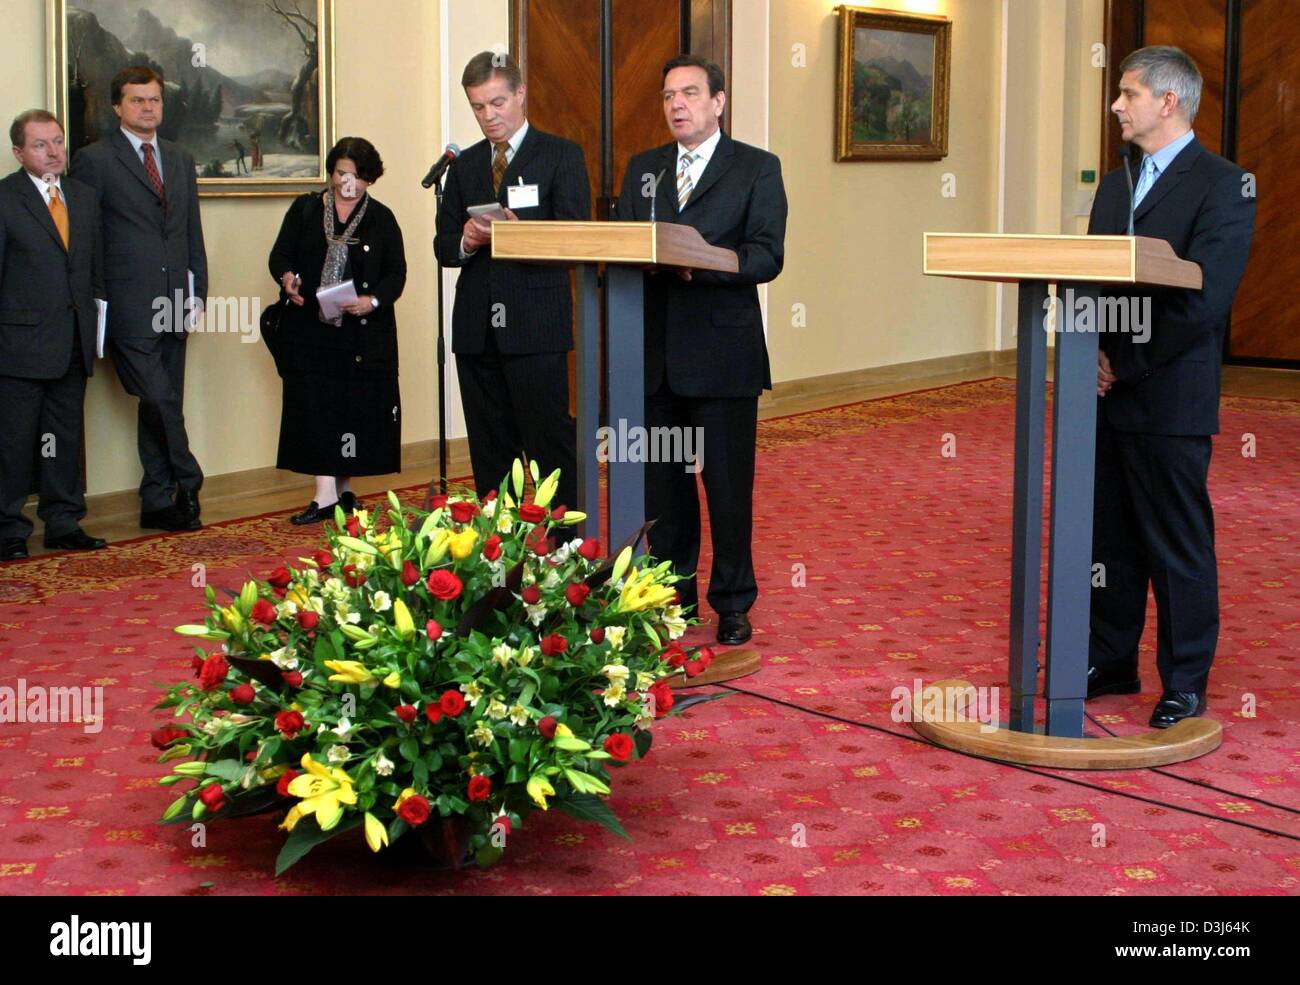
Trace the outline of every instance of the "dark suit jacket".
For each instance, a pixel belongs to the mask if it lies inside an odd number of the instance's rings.
[[[1242,168],[1204,149],[1194,137],[1150,188],[1135,212],[1135,234],[1167,240],[1179,257],[1199,264],[1203,277],[1203,290],[1159,289],[1151,291],[1151,338],[1142,344],[1130,333],[1103,332],[1100,342],[1119,380],[1100,402],[1099,412],[1118,431],[1171,435],[1208,435],[1217,433],[1222,351],[1228,316],[1247,261],[1256,211],[1255,198],[1244,195]],[[1127,229],[1129,194],[1121,168],[1104,176],[1094,202],[1088,230],[1090,234],[1124,234]],[[1111,289],[1112,296],[1146,296],[1143,292]],[[1133,153],[1135,172],[1142,154]]]
[[[269,271],[278,283],[285,272],[291,271],[303,278],[299,290],[305,301],[304,306],[288,305],[282,308],[280,364],[289,373],[320,373],[337,376],[343,367],[350,374],[397,373],[398,353],[394,305],[403,292],[407,271],[402,234],[392,211],[372,197],[354,236],[359,242],[348,247],[349,273],[359,296],[369,294],[381,303],[374,312],[363,316],[344,314],[340,327],[321,322],[316,294],[327,249],[323,229],[323,200],[320,192],[309,192],[293,200],[269,257]]]
[[[0,181],[0,375],[31,379],[59,379],[67,372],[73,357],[73,339],[80,335],[80,358],[88,375],[93,371],[97,318],[94,297],[104,298],[99,214],[93,190],[70,178],[62,178],[61,185],[68,214],[70,247],[66,250],[46,204],[25,170],[20,169]]]
[[[187,294],[187,271],[194,273],[196,296],[201,300],[207,297],[207,264],[200,218],[195,166],[192,156],[170,141],[159,139],[166,207],[156,194],[141,159],[119,128],[105,137],[77,151],[72,160],[70,175],[95,189],[101,209],[105,249],[105,278],[109,304],[107,330],[109,337],[136,338],[154,336],[155,299],[164,298],[173,305],[176,291]]]
[[[652,200],[642,193],[647,181],[663,174],[657,185],[656,220],[693,225],[710,245],[736,250],[739,260],[738,274],[695,270],[689,283],[670,270],[646,275],[646,393],[655,393],[665,375],[673,393],[690,397],[751,397],[772,386],[756,285],[774,280],[782,270],[788,207],[778,158],[769,152],[731,139],[724,133],[681,214],[677,209],[676,178],[677,146],[675,142],[635,156],[628,165],[614,215],[617,220],[649,220]]]
[[[492,260],[490,245],[483,246],[463,262],[458,252],[469,207],[496,201],[508,203],[507,185],[523,182],[538,185],[539,205],[514,211],[521,220],[587,220],[591,218],[590,188],[582,149],[576,143],[538,130],[531,124],[506,171],[499,195],[493,195],[491,175],[492,145],[485,139],[469,147],[448,169],[443,201],[439,212],[435,250],[444,267],[461,267],[453,309],[452,351],[459,354],[482,354],[488,328],[492,324],[497,348],[508,355],[572,350],[572,305],[569,272],[563,267]],[[503,304],[504,325],[491,322],[496,304]]]

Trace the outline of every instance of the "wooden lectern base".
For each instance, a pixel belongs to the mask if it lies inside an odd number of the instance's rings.
[[[972,685],[963,680],[944,680],[928,686],[913,697],[912,726],[916,732],[937,745],[956,751],[1011,763],[1067,769],[1106,770],[1136,769],[1167,765],[1193,759],[1215,750],[1221,743],[1221,727],[1218,722],[1202,718],[1188,718],[1169,728],[1128,737],[1068,738],[1013,731],[1004,728],[992,729],[964,714],[965,698],[949,695],[949,691],[974,693]],[[958,709],[953,721],[926,721],[923,695],[935,687],[944,693],[943,710]]]
[[[725,682],[753,674],[761,669],[761,657],[756,649],[719,649],[715,653],[714,661],[704,672],[693,678],[687,678],[684,673],[679,673],[670,678],[670,687],[675,690]]]

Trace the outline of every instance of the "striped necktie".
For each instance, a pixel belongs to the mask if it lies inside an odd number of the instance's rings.
[[[690,165],[698,158],[693,152],[687,152],[681,157],[677,182],[678,207],[680,211],[685,206],[693,189],[693,183],[689,173]]]
[[[165,194],[162,179],[154,155],[154,149],[151,143],[142,143],[142,147],[144,167],[158,198],[165,203]]]
[[[507,158],[508,142],[495,143],[495,152],[492,164],[493,193],[499,195],[501,185],[508,166]]]

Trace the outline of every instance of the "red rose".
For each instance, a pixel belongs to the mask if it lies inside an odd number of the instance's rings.
[[[540,645],[540,649],[543,654],[549,656],[554,656],[562,653],[567,650],[567,641],[565,637],[557,633],[550,635],[543,639]]]
[[[295,688],[301,687],[303,680],[303,676],[301,672],[297,671],[284,671],[281,676],[284,683],[289,686]]]
[[[526,522],[534,524],[538,523],[545,519],[547,515],[547,511],[542,507],[535,504],[526,504],[519,507],[519,511],[520,519]]]
[[[433,497],[430,503],[430,511],[436,511],[434,510],[445,508],[447,504],[448,498],[448,494],[440,494],[440,495]]]
[[[400,720],[406,724],[410,724],[415,721],[418,713],[416,708],[411,705],[407,704],[395,707],[395,713]]]
[[[459,597],[463,589],[463,585],[460,579],[450,571],[440,569],[430,572],[427,581],[427,586],[430,593],[434,598],[444,601],[450,601]]]
[[[276,789],[279,796],[284,797],[290,796],[288,788],[293,779],[300,775],[299,771],[288,769],[280,778],[277,783]]]
[[[687,655],[683,649],[674,641],[662,655],[661,659],[665,660],[669,665],[675,668],[681,668],[686,663]]]
[[[552,551],[554,546],[551,541],[547,538],[545,528],[539,525],[533,527],[525,539],[525,545],[539,557],[545,557]]]
[[[449,690],[442,695],[439,701],[440,708],[444,713],[450,717],[457,717],[465,710],[465,702],[460,692],[453,690]]]
[[[500,546],[501,538],[497,535],[493,535],[484,542],[482,549],[482,553],[483,557],[490,561],[495,561],[500,557],[502,552]]]
[[[524,603],[528,605],[537,605],[540,601],[541,595],[540,590],[534,585],[524,587],[521,591],[521,598]]]
[[[590,593],[589,587],[582,583],[575,583],[567,586],[565,593],[566,599],[573,608],[580,607],[585,601]]]
[[[343,567],[344,582],[351,587],[358,587],[362,585],[366,582],[366,573],[357,570],[356,566],[352,564],[348,564]]]
[[[633,751],[634,743],[631,737],[621,732],[608,736],[603,745],[604,751],[608,753],[614,761],[625,762]]]
[[[189,734],[187,730],[179,728],[161,728],[151,733],[151,742],[153,746],[159,749],[164,749],[171,743],[181,738],[187,737]]]
[[[553,716],[544,716],[538,723],[538,729],[542,736],[548,740],[554,738],[558,722]]]
[[[281,566],[273,570],[267,577],[268,583],[277,588],[287,588],[291,580],[291,576],[285,567]]]
[[[203,667],[205,658],[196,655],[191,658],[191,664],[194,675],[197,679]]]
[[[501,815],[493,819],[492,828],[498,829],[503,836],[509,836],[512,832],[512,823],[507,815]]]
[[[359,537],[361,531],[359,518],[355,515],[347,518],[345,525],[347,531],[349,535],[355,538]]]
[[[551,511],[551,518],[555,521],[562,521],[567,512],[567,507],[561,503]]]
[[[702,662],[706,668],[714,661],[714,653],[710,647],[706,646],[702,646],[697,650],[696,657]]]
[[[256,696],[254,688],[249,683],[244,683],[237,686],[230,691],[230,696],[231,700],[240,705],[247,705],[252,703]]]
[[[443,715],[443,711],[439,703],[430,703],[426,705],[425,714],[428,720],[433,724],[437,724]]]
[[[413,827],[418,827],[426,822],[430,814],[430,804],[422,795],[414,794],[405,799],[397,812],[404,821]]]
[[[279,712],[275,718],[275,726],[287,739],[293,739],[305,726],[305,721],[301,712],[294,710]]]
[[[604,628],[598,627],[591,630],[590,637],[592,643],[599,645],[605,640],[605,632]]]
[[[276,609],[270,602],[264,599],[259,599],[254,605],[251,611],[250,616],[252,620],[268,628],[276,619]]]
[[[596,559],[600,556],[601,550],[601,546],[598,539],[593,538],[583,540],[577,549],[578,554],[585,559],[591,561]]]
[[[443,627],[435,620],[429,620],[426,624],[426,631],[429,641],[434,642],[441,638],[443,634]]]
[[[687,678],[694,678],[707,669],[707,664],[698,659],[690,659],[684,665],[684,670]]]
[[[492,785],[490,778],[480,775],[476,775],[470,779],[468,786],[468,799],[472,802],[482,802],[487,800],[491,793]]]
[[[205,659],[199,671],[199,685],[201,690],[210,691],[214,689],[224,681],[229,671],[229,664],[221,654],[213,654]]]
[[[304,609],[298,611],[295,615],[296,621],[303,630],[310,631],[314,630],[318,625],[320,616],[315,611]]]
[[[418,569],[411,561],[407,560],[403,564],[401,575],[401,581],[405,586],[410,587],[417,583],[420,579],[420,574]]]
[[[463,501],[459,501],[450,504],[450,512],[452,520],[457,523],[463,524],[471,522],[473,518],[479,511],[479,507],[475,503]]]
[[[648,689],[648,693],[654,698],[654,714],[656,719],[666,716],[670,711],[674,702],[674,697],[669,683],[665,680],[659,680]]]
[[[215,812],[220,810],[224,805],[224,793],[220,783],[212,783],[202,788],[198,794],[198,799],[206,806],[209,811]]]
[[[491,489],[482,498],[484,502],[489,502],[494,501],[498,495],[497,489]]]
[[[327,550],[322,549],[315,552],[312,558],[321,569],[330,566],[334,561],[334,556]]]

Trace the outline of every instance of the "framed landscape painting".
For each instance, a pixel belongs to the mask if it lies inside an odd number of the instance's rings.
[[[951,48],[951,22],[947,17],[902,13],[868,8],[841,6],[836,9],[839,19],[836,95],[835,161],[937,160],[947,156],[949,88]]]
[[[111,104],[110,79],[124,67],[148,64],[166,80],[161,136],[180,145],[194,156],[201,196],[293,195],[325,183],[324,159],[334,140],[333,0],[52,0],[50,7],[50,105],[64,125],[70,159],[82,147],[105,136],[119,125]]]

